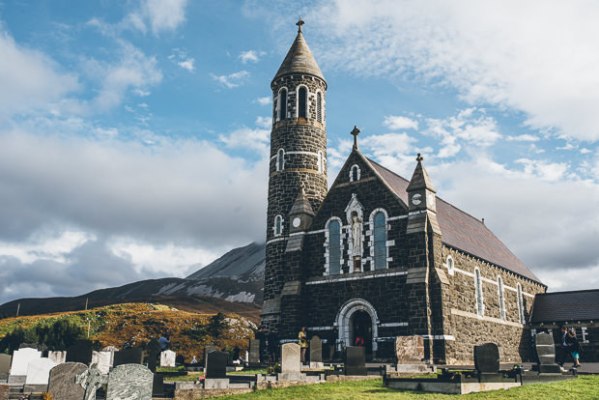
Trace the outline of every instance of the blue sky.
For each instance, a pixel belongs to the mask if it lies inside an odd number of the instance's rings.
[[[412,172],[416,152],[421,152],[439,195],[485,221],[554,291],[599,287],[599,112],[599,26],[599,7],[591,2],[504,2],[492,4],[470,1],[267,1],[104,0],[98,1],[0,1],[0,260],[0,302],[23,296],[69,295],[146,278],[188,275],[232,247],[264,239],[268,145],[271,109],[270,81],[294,38],[298,15],[305,19],[304,34],[328,82],[327,113],[329,178],[331,182],[352,147],[349,132],[355,124],[361,129],[360,144],[364,153],[406,177]]]

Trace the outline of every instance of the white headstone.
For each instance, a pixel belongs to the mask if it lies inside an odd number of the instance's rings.
[[[66,362],[66,358],[67,352],[65,351],[49,351],[48,354],[48,358],[53,361],[58,365]]]
[[[114,352],[110,351],[102,351],[98,352],[94,350],[92,354],[92,359],[91,363],[96,364],[96,368],[103,374],[108,374],[113,364]]]
[[[301,364],[300,351],[301,349],[299,344],[293,343],[287,343],[282,345],[282,349],[281,351],[282,355],[281,360],[281,368],[282,372],[300,372],[301,368]]]
[[[163,367],[175,367],[176,365],[176,352],[169,350],[167,350],[160,353],[160,366]]]
[[[29,362],[27,372],[25,383],[27,385],[48,385],[50,371],[56,364],[51,360],[47,358],[38,358],[40,359],[35,359]]]
[[[41,358],[42,352],[32,348],[24,348],[14,351],[11,366],[10,375],[15,376],[27,376],[27,368],[30,361]]]

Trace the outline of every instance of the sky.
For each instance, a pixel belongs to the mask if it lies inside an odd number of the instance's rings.
[[[272,101],[270,82],[295,37],[297,17],[305,19],[304,35],[328,82],[327,113],[329,179],[331,183],[351,149],[351,128],[359,126],[361,152],[409,179],[420,151],[439,196],[481,219],[554,291],[599,288],[599,23],[599,3],[588,1],[481,1],[385,0],[244,1],[128,0],[50,1],[0,0],[0,303],[18,298],[73,295],[150,278],[188,275],[234,247],[265,239],[267,174]]]

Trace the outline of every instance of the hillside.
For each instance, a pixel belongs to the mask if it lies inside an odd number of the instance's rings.
[[[87,300],[89,308],[129,302],[157,302],[190,311],[209,313],[220,312],[233,312],[247,317],[254,321],[258,319],[263,293],[265,244],[253,244],[232,250],[217,260],[192,274],[185,279],[177,278],[168,278],[145,280],[117,287],[97,290],[89,293],[74,297],[34,298],[13,300],[0,306],[0,318],[16,315],[17,308],[20,303],[19,315],[32,315],[83,309]]]
[[[197,358],[202,352],[205,345],[212,344],[230,350],[236,347],[247,348],[247,338],[252,338],[255,324],[249,320],[236,314],[226,314],[226,326],[217,336],[212,337],[207,329],[214,314],[189,312],[180,310],[161,304],[135,303],[123,304],[99,307],[85,311],[67,312],[44,315],[0,319],[0,339],[17,327],[29,328],[65,319],[72,323],[83,327],[86,332],[90,320],[90,340],[98,342],[98,347],[114,346],[120,349],[126,342],[136,346],[142,346],[153,338],[158,338],[163,332],[169,332],[171,336],[171,348],[179,354],[184,355],[188,361],[194,354]]]

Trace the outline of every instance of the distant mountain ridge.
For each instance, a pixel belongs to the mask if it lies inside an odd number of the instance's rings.
[[[265,263],[265,244],[252,243],[246,246],[231,250],[218,259],[185,278],[168,278],[145,280],[116,287],[97,290],[76,297],[32,298],[15,300],[0,305],[0,317],[14,316],[20,303],[19,315],[33,315],[67,311],[82,310],[87,300],[89,308],[113,304],[137,302],[159,302],[185,310],[210,313],[217,312],[232,312],[256,318],[263,300],[264,271]]]

